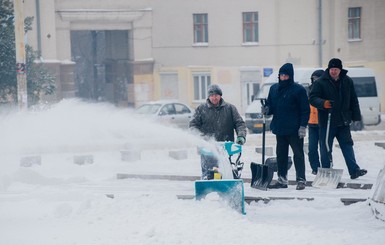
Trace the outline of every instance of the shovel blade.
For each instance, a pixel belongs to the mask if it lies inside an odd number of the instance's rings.
[[[254,188],[262,190],[267,190],[268,185],[271,183],[273,177],[274,171],[266,165],[254,163],[255,162],[251,162],[250,169],[251,167],[252,176],[251,183],[251,187]]]
[[[343,171],[343,169],[322,168],[318,168],[318,171],[316,176],[312,184],[313,187],[320,188],[328,188],[333,189],[337,188],[338,185],[342,177]]]

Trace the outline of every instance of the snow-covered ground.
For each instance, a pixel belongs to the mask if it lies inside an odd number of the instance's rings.
[[[248,183],[245,184],[245,195],[259,197],[311,197],[315,200],[276,200],[269,203],[255,202],[246,205],[246,215],[240,214],[215,198],[198,201],[177,199],[177,195],[194,193],[194,182],[151,179],[117,179],[117,173],[134,174],[179,175],[198,176],[200,172],[200,163],[196,148],[206,144],[203,140],[185,131],[157,124],[134,117],[129,109],[119,109],[107,104],[90,104],[76,100],[65,100],[48,109],[23,112],[0,111],[0,244],[21,245],[115,244],[334,244],[382,244],[385,236],[385,223],[375,218],[367,202],[359,202],[345,207],[339,198],[369,198],[374,190],[358,190],[346,188],[328,190],[309,187],[302,191],[296,191],[293,185],[287,189],[262,191],[250,188]],[[343,182],[375,184],[378,173],[385,165],[385,149],[374,145],[375,142],[385,142],[385,131],[370,126],[367,131],[354,132],[356,157],[361,167],[368,169],[368,174],[356,180],[350,180],[340,150],[334,146],[334,167],[344,169]],[[255,152],[255,147],[261,143],[261,135],[248,135],[247,142],[243,149],[242,159],[245,163],[243,177],[250,178],[250,161],[261,162],[261,155]],[[141,159],[134,161],[121,161],[121,150],[129,150],[140,154]],[[37,156],[41,163],[28,167],[19,165],[26,156]],[[188,159],[178,160],[169,157],[169,151],[187,151]],[[92,156],[93,163],[80,165],[73,162],[75,156]],[[307,180],[314,180],[307,162]],[[293,168],[289,172],[290,179],[294,180],[295,172]],[[269,143],[273,145],[274,136],[268,133]]]

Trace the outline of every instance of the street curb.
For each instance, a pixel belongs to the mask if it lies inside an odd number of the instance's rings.
[[[118,173],[117,175],[117,179],[137,178],[140,179],[158,179],[162,180],[181,181],[193,181],[200,180],[200,176],[191,176],[185,175],[187,176],[179,175],[156,175],[138,174],[134,174]],[[372,188],[373,184],[355,183],[348,183],[340,182],[337,187],[338,188],[343,188],[358,189],[367,190]],[[251,183],[251,179],[249,178],[242,178],[245,183]],[[290,180],[289,181],[288,185],[296,185],[297,183],[296,181]],[[312,181],[307,181],[305,186],[312,186]],[[273,180],[272,183],[273,184],[277,181]]]
[[[244,201],[248,204],[252,203],[253,202],[258,202],[262,201],[265,205],[271,201],[282,200],[298,200],[311,201],[315,200],[315,198],[309,197],[261,197],[249,196],[245,196],[245,200]],[[340,198],[340,201],[346,206],[359,202],[363,202],[367,201],[367,199],[359,198]],[[193,195],[177,195],[178,200],[179,199],[186,200],[195,200],[195,196]]]

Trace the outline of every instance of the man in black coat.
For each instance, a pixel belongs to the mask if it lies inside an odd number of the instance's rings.
[[[329,131],[328,144],[330,151],[332,151],[333,141],[336,137],[339,144],[345,160],[351,179],[355,179],[366,174],[368,170],[362,169],[357,165],[353,148],[353,141],[351,136],[350,127],[351,121],[361,121],[361,114],[358,100],[352,79],[347,74],[347,70],[343,69],[341,59],[334,58],[329,61],[328,67],[325,71],[324,75],[314,83],[311,91],[309,97],[311,105],[318,109],[318,114],[320,133],[320,141],[321,163],[323,168],[331,168],[326,145],[326,138],[328,115],[329,111],[331,114],[330,127]]]
[[[277,184],[269,186],[269,188],[288,188],[287,174],[288,170],[288,155],[290,146],[294,154],[293,158],[296,171],[297,190],[303,190],[306,184],[305,169],[305,160],[303,147],[306,130],[309,118],[310,110],[307,93],[303,86],[294,82],[294,71],[292,63],[285,63],[279,70],[279,82],[271,86],[267,100],[266,106],[262,108],[263,112],[268,115],[273,115],[272,121],[270,125],[271,130],[276,136],[277,143],[276,148],[278,175],[278,179]]]
[[[236,143],[242,145],[246,142],[246,125],[235,106],[224,101],[221,88],[217,84],[213,84],[208,87],[208,97],[205,103],[198,106],[195,111],[193,118],[190,122],[189,127],[193,130],[197,131],[205,138],[212,138],[216,141],[234,141],[234,130],[237,134]],[[210,170],[218,166],[218,159],[214,156],[201,155],[202,179],[210,179]]]

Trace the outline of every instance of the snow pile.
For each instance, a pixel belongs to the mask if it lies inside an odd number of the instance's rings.
[[[375,184],[372,189],[373,189],[373,193],[370,199],[370,203],[373,212],[376,217],[384,221],[385,221],[385,165],[384,168],[380,170]]]

